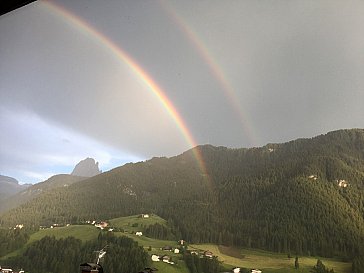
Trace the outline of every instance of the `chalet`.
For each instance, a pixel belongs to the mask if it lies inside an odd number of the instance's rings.
[[[80,269],[81,273],[87,273],[92,272],[96,273],[98,272],[102,273],[103,271],[102,266],[98,264],[92,263],[82,263],[84,264],[80,264]]]
[[[25,273],[24,270],[20,269],[19,271],[14,271],[10,268],[1,268],[1,265],[0,267],[0,273]]]
[[[152,261],[153,261],[155,262],[160,261],[160,256],[153,254],[151,257]]]
[[[169,261],[170,260],[170,256],[166,255],[164,255],[159,258],[164,261]]]
[[[311,175],[307,178],[314,180],[314,181],[318,179],[317,175]]]
[[[164,262],[169,262],[171,259],[171,257],[167,255],[164,255],[159,258]]]
[[[95,224],[95,227],[102,229],[106,228],[108,225],[108,223],[106,222],[102,222]]]
[[[161,260],[166,263],[174,265],[173,264],[175,263],[173,262],[171,257],[167,255],[162,255],[164,256],[160,257],[160,261]]]
[[[184,245],[185,241],[183,240],[179,240],[178,243],[180,245]]]
[[[4,268],[0,267],[0,272],[5,273],[11,273],[14,271],[12,269],[8,268]]]
[[[348,186],[348,182],[346,180],[340,179],[342,180],[337,180],[338,186],[341,187],[346,188]]]
[[[213,257],[213,253],[210,251],[206,251],[202,254],[206,257],[212,258]]]

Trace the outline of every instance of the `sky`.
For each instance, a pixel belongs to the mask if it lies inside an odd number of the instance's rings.
[[[197,145],[209,144],[234,148],[245,148],[262,146],[268,143],[280,143],[299,138],[309,138],[334,130],[348,128],[364,128],[364,2],[334,0],[280,1],[230,0],[172,1],[61,0],[57,1],[37,1],[0,17],[0,174],[14,177],[21,183],[37,183],[55,174],[71,172],[76,163],[87,157],[94,157],[103,172],[130,162],[144,161],[156,156],[175,156]]]

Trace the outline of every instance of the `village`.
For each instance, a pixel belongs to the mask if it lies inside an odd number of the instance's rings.
[[[143,245],[145,249],[149,252],[151,252],[150,257],[152,263],[158,263],[160,262],[175,266],[182,257],[183,253],[187,253],[201,259],[205,258],[210,259],[217,258],[219,257],[209,250],[205,250],[195,249],[194,248],[188,249],[187,242],[182,239],[177,241],[175,246],[171,245],[165,245],[161,247],[157,248]],[[131,225],[132,230],[127,230],[117,227],[112,226],[108,221],[88,220],[83,223],[85,225],[91,225],[101,230],[108,232],[121,232],[133,238],[138,239],[138,238],[143,239],[143,237],[147,238],[143,233],[143,231],[138,229],[135,225]],[[63,225],[61,224],[55,223],[48,226],[40,226],[39,230],[55,229],[67,227],[71,226],[71,224],[67,224]],[[9,267],[0,267],[0,273],[25,273],[24,269],[16,270]],[[231,270],[222,272],[223,273],[237,273],[241,272],[241,268],[236,266],[231,268]],[[142,214],[133,217],[140,219],[149,219],[151,215],[147,214]],[[257,269],[252,269],[249,273],[262,273],[262,271]],[[23,229],[25,225],[19,224],[14,227],[14,229]]]
[[[182,239],[177,242],[177,247],[172,247],[174,246],[168,245],[164,246],[159,249],[158,253],[152,253],[150,256],[152,262],[161,262],[166,263],[171,265],[175,265],[175,261],[173,261],[172,255],[169,255],[168,252],[176,255],[181,254],[184,252],[194,255],[200,258],[207,258],[211,259],[214,257],[219,258],[211,251],[207,250],[203,251],[199,250],[191,250],[187,249],[187,245],[185,240]],[[95,221],[87,221],[88,224],[91,224],[98,228],[102,230],[114,231],[116,229],[108,226],[110,225],[105,221],[98,222],[94,220]],[[224,272],[222,273],[240,273],[242,268],[237,267],[233,267],[230,271]],[[151,215],[147,214],[142,214],[137,217],[143,219],[149,219]],[[137,231],[133,232],[136,237],[140,237],[144,236],[142,231]],[[250,273],[262,273],[262,270],[252,269]],[[152,251],[152,247],[148,247],[148,251]],[[159,254],[161,250],[164,254]]]
[[[182,239],[177,242],[177,246],[175,247],[171,245],[166,245],[158,249],[153,249],[149,246],[147,247],[148,251],[158,250],[149,255],[152,262],[162,262],[168,264],[172,266],[177,262],[173,260],[173,256],[175,257],[185,252],[200,258],[206,258],[211,259],[215,256],[217,258],[219,257],[211,251],[207,250],[188,249],[187,244],[185,240]],[[92,225],[102,230],[113,231],[117,231],[118,229],[110,226],[108,222],[102,221],[90,220],[85,223]],[[225,273],[241,273],[241,268],[237,267],[233,267],[230,271],[222,272]],[[140,238],[144,236],[142,230],[135,230],[133,233],[134,236]],[[137,218],[145,219],[149,219],[151,215],[147,214],[140,214]],[[250,273],[262,273],[262,271],[257,269],[252,269]],[[123,232],[128,232],[124,230]]]

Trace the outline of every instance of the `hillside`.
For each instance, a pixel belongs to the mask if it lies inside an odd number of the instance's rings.
[[[86,158],[75,165],[75,166],[71,174],[61,174],[55,175],[42,182],[37,183],[33,185],[29,184],[25,185],[19,185],[17,180],[13,178],[4,176],[0,176],[0,213],[12,209],[33,199],[39,195],[49,191],[55,188],[66,187],[74,183],[96,175],[102,173],[99,169],[98,164],[93,158]]]
[[[51,190],[41,194],[30,202],[1,215],[1,223],[6,226],[22,223],[28,226],[58,222],[77,222],[88,219],[106,219],[148,212],[160,215],[174,227],[175,232],[188,241],[196,243],[214,243],[259,248],[280,252],[312,255],[337,256],[349,259],[357,254],[364,238],[364,199],[363,195],[364,179],[364,129],[335,131],[309,139],[301,139],[281,144],[269,144],[263,147],[248,149],[232,149],[207,145],[197,147],[178,156],[170,158],[154,158],[145,162],[129,164],[69,186]],[[194,157],[196,150],[201,153],[205,163],[208,175],[203,174]]]
[[[67,187],[76,182],[86,179],[86,177],[75,176],[66,174],[60,174],[51,177],[45,181],[33,185],[29,185],[23,190],[18,191],[17,193],[3,199],[0,205],[0,212],[6,211],[21,205],[53,189],[63,187]]]
[[[7,262],[10,257],[15,257],[20,255],[17,260],[22,261],[21,255],[30,251],[26,250],[48,237],[53,237],[57,240],[71,241],[66,237],[73,237],[81,241],[86,244],[100,238],[101,234],[107,234],[108,237],[116,236],[121,237],[125,236],[137,242],[148,254],[148,261],[152,255],[166,255],[171,256],[175,264],[173,265],[162,262],[152,262],[151,266],[157,268],[159,273],[169,273],[174,272],[185,273],[189,272],[183,253],[176,253],[166,250],[161,249],[166,246],[176,248],[180,247],[176,239],[169,241],[151,238],[144,235],[140,236],[135,235],[135,230],[144,230],[157,223],[166,224],[167,221],[153,214],[148,218],[143,218],[138,215],[123,217],[107,220],[113,231],[101,230],[92,225],[73,225],[62,227],[50,228],[42,229],[30,235],[29,239],[22,247],[15,250],[0,258],[1,263]],[[294,258],[287,257],[287,253],[280,254],[252,249],[244,249],[211,244],[197,245],[192,245],[188,244],[188,250],[200,253],[206,251],[211,251],[221,263],[221,270],[228,271],[237,266],[242,268],[246,268],[249,272],[248,268],[256,268],[263,269],[263,272],[270,272],[274,273],[279,272],[310,272],[317,259],[321,259],[329,268],[333,268],[336,273],[350,273],[351,264],[346,262],[342,262],[336,259],[328,259],[317,257],[299,256],[300,270],[294,269]],[[84,259],[76,255],[78,259],[76,265]]]
[[[3,200],[8,197],[13,195],[22,190],[26,189],[29,185],[22,185],[14,178],[8,176],[0,175],[0,200]]]

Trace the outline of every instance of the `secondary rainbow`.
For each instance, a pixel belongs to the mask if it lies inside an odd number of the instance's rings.
[[[200,56],[204,61],[208,67],[210,69],[211,73],[219,84],[225,96],[228,100],[234,111],[238,116],[241,124],[250,144],[257,147],[257,137],[255,132],[249,121],[247,113],[243,109],[241,105],[234,89],[228,80],[225,74],[218,64],[216,60],[215,60],[203,41],[199,37],[196,33],[185,21],[182,17],[178,15],[174,9],[166,2],[168,1],[159,0],[160,5],[165,12],[171,19],[175,24],[187,38],[188,40],[198,52]]]
[[[62,18],[73,27],[77,28],[80,31],[86,33],[102,45],[118,59],[127,65],[132,72],[136,75],[139,80],[141,80],[156,97],[173,120],[188,143],[192,148],[197,146],[197,144],[185,123],[173,104],[168,98],[163,90],[141,66],[133,59],[118,45],[83,19],[73,13],[60,5],[50,1],[45,1],[41,4],[48,9],[47,10],[52,12]],[[200,169],[203,174],[208,177],[207,174],[206,167],[199,149],[193,149],[194,155],[198,163]]]

